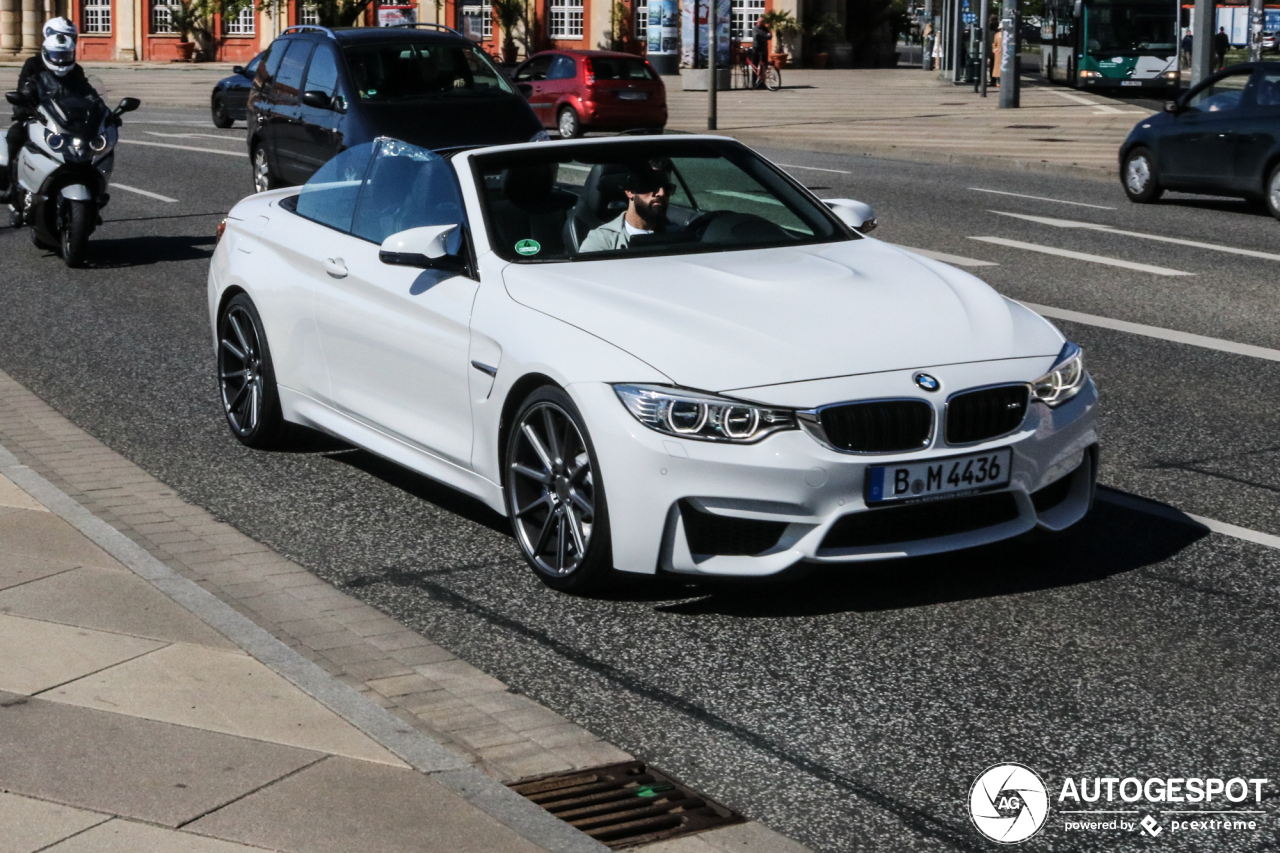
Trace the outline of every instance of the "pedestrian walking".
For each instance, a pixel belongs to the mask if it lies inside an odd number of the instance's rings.
[[[1003,48],[1003,30],[1000,28],[996,28],[992,44],[992,63],[991,86],[998,89],[1000,85]]]
[[[1225,27],[1220,27],[1218,32],[1214,37],[1213,47],[1216,59],[1216,65],[1218,70],[1222,70],[1225,66],[1225,61],[1226,55],[1230,47],[1230,40],[1225,31]]]
[[[1185,32],[1185,34],[1181,41],[1181,51],[1183,67],[1187,68],[1191,68],[1192,62],[1193,40],[1192,31],[1189,27]]]

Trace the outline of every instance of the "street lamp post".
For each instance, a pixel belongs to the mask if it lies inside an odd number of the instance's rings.
[[[991,42],[991,34],[989,30],[990,0],[982,0],[980,8],[980,15],[978,23],[978,31],[981,35],[982,40],[979,54],[978,89],[982,98],[987,98],[987,67]]]
[[[1002,30],[1001,83],[999,98],[999,108],[1020,108],[1020,73],[1021,69],[1019,15],[1017,9],[1017,0],[1003,0],[1001,23]]]
[[[708,88],[709,94],[708,109],[709,107],[707,130],[717,130],[717,90],[718,14],[719,0],[708,0],[709,7],[708,14],[709,44],[708,57],[709,84]]]
[[[1215,30],[1216,8],[1216,0],[1195,0],[1194,13],[1191,83],[1194,86],[1212,74],[1213,70],[1213,39]]]
[[[1249,57],[1251,62],[1259,62],[1262,57],[1262,34],[1264,30],[1265,18],[1265,0],[1251,0],[1249,20]]]

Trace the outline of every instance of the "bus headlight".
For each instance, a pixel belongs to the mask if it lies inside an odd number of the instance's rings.
[[[1100,72],[1091,70],[1082,70],[1078,73],[1080,78],[1099,78],[1102,76]]]

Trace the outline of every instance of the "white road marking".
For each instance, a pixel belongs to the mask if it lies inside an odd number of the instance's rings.
[[[1107,490],[1097,492],[1097,499],[1123,507],[1168,519],[1176,522],[1198,524],[1213,532],[1250,542],[1274,549],[1280,549],[1280,536],[1274,535],[1187,513],[1147,499]]]
[[[1280,261],[1280,254],[1252,250],[1140,232],[1134,232],[1118,229],[1105,225],[991,210],[994,214],[1031,221],[1055,227],[1097,230],[1120,235],[1234,254],[1263,259]]]
[[[166,133],[151,131],[142,131],[149,135],[165,138],[178,138],[182,139],[203,138],[215,139],[225,141],[242,141],[241,137],[230,135],[219,135],[195,133]]]
[[[120,189],[150,198],[169,203],[178,203],[177,199],[172,198],[152,192],[123,184],[111,182],[110,186],[114,188]]]
[[[1023,198],[1091,208],[1110,210],[1115,210],[1118,208],[1113,207],[1069,201],[1057,199],[1022,194],[983,188],[969,187],[970,191],[977,191],[987,193]]]
[[[1054,89],[1047,89],[1048,94],[1055,95],[1082,105],[1090,106],[1095,108],[1095,114],[1117,114],[1148,115],[1150,111],[1128,110],[1123,110],[1113,106],[1089,100],[1083,97]]]
[[[938,261],[958,266],[982,267],[1000,265],[995,262],[975,259],[929,250],[898,245],[898,248]]]
[[[1026,307],[1044,316],[1188,345],[1280,362],[1280,350],[1273,349],[1205,336],[1109,318],[1058,308],[1023,302]]]
[[[776,163],[775,165],[785,168],[796,168],[814,171],[826,172],[842,174],[852,174],[854,172],[843,170],[806,166],[791,164]]]
[[[166,143],[151,142],[129,139],[120,139],[118,144],[134,144],[148,146],[215,154],[247,158],[247,153],[243,151],[231,151],[196,147]]]
[[[1123,268],[1165,276],[1189,276],[1193,273],[1102,256],[1073,251],[1059,248],[989,236],[970,236],[969,239],[1046,254]]]

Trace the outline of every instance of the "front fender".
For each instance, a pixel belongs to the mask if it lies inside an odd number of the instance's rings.
[[[94,197],[89,188],[82,184],[71,184],[61,188],[60,193],[64,199],[78,201],[91,201]]]

